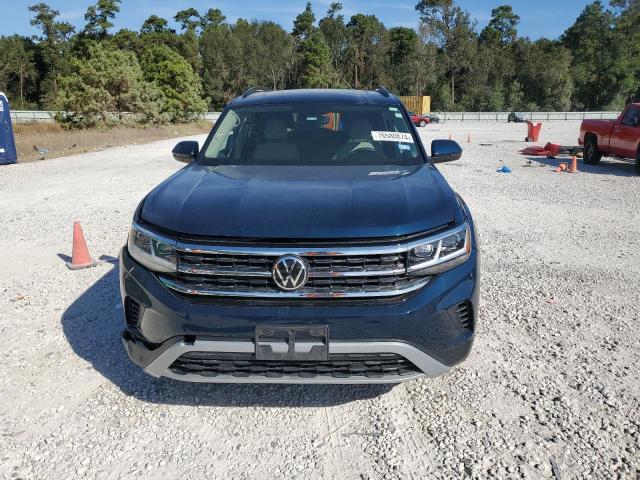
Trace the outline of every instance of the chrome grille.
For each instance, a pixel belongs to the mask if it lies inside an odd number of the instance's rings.
[[[186,294],[216,296],[261,297],[326,298],[337,297],[369,297],[401,295],[426,284],[429,277],[419,277],[408,275],[399,275],[376,277],[346,277],[324,278],[311,278],[303,288],[290,292],[284,292],[278,289],[270,277],[230,276],[220,276],[210,277],[190,275],[185,275],[170,277],[165,275],[160,277],[163,283],[168,287]]]
[[[404,271],[406,262],[406,253],[386,255],[354,255],[335,257],[337,256],[311,256],[306,258],[313,273],[329,273],[387,271]]]
[[[299,298],[380,297],[398,296],[420,288],[428,283],[429,277],[406,273],[407,252],[387,248],[377,253],[366,254],[377,249],[365,247],[346,252],[335,252],[325,248],[318,251],[308,251],[300,250],[296,252],[308,265],[309,277],[304,287],[294,291],[283,291],[277,287],[272,277],[273,265],[283,253],[278,249],[268,251],[256,249],[255,255],[249,247],[242,252],[234,252],[228,247],[219,252],[214,246],[206,250],[194,248],[178,249],[178,271],[177,275],[163,274],[160,278],[166,287],[188,295],[222,296],[226,297]]]
[[[406,252],[395,254],[334,256],[336,255],[311,255],[303,256],[310,268],[310,277],[334,276],[338,274],[399,274],[405,272]],[[270,277],[273,263],[278,257],[246,255],[220,254],[216,253],[210,254],[183,252],[179,253],[179,272],[208,275],[239,274],[243,275]]]
[[[180,252],[179,257],[179,271],[183,273],[210,274],[208,275],[243,273],[258,276],[270,276],[273,260],[263,256],[243,255],[213,254],[197,254],[185,252]]]

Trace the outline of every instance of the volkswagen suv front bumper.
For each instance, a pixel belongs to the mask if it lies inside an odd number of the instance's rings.
[[[479,285],[478,254],[474,247],[468,260],[446,272],[433,276],[418,289],[392,297],[380,298],[288,299],[206,297],[178,291],[163,283],[162,276],[151,271],[134,260],[125,246],[120,255],[120,280],[126,326],[122,340],[130,358],[152,376],[193,382],[256,383],[397,383],[425,376],[434,377],[444,373],[467,357],[473,342],[478,306]],[[256,329],[262,326],[294,326],[327,326],[328,334],[326,357],[309,360],[261,360],[256,357]],[[282,346],[273,343],[274,350]]]

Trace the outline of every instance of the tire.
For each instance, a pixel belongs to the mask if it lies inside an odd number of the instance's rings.
[[[602,152],[600,152],[597,146],[597,138],[593,135],[589,135],[585,140],[584,150],[583,157],[584,163],[590,165],[597,165],[600,161],[602,157]]]
[[[425,127],[427,124],[425,120],[421,120],[419,123],[420,128],[421,127]]]
[[[636,172],[639,176],[640,174],[640,148],[637,154],[635,166]]]

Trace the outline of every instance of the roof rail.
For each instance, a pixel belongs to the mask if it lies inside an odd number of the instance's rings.
[[[373,90],[381,94],[386,97],[390,97],[390,94],[386,87],[382,86],[378,86]]]
[[[263,87],[252,87],[247,90],[242,94],[242,98],[246,98],[255,93],[273,91],[272,89]]]

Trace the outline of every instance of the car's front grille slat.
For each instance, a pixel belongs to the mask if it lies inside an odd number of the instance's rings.
[[[348,297],[389,297],[402,295],[426,285],[428,277],[409,274],[406,269],[407,252],[385,249],[376,253],[375,248],[369,254],[364,247],[348,253],[341,253],[325,250],[318,252],[311,251],[298,254],[307,267],[308,279],[304,286],[294,291],[284,291],[273,281],[273,266],[281,256],[278,250],[268,254],[262,249],[252,252],[250,248],[241,253],[224,251],[188,249],[178,250],[178,266],[176,275],[164,274],[160,277],[166,287],[188,295],[252,298],[325,298]]]
[[[391,277],[384,280],[369,277],[355,278],[310,279],[304,287],[294,291],[285,292],[278,289],[271,278],[259,277],[206,277],[183,275],[176,277],[164,275],[160,277],[164,285],[174,290],[188,295],[192,295],[252,298],[316,298],[361,297],[379,297],[403,295],[427,284],[429,278],[406,275]]]
[[[320,256],[311,255],[302,257],[307,261],[311,275],[320,276],[324,273],[335,275],[342,273],[357,274],[368,276],[392,275],[405,271],[406,253],[396,255]],[[199,254],[180,252],[180,271],[187,273],[196,273],[195,270],[200,270],[198,273],[215,275],[254,272],[255,275],[271,275],[273,264],[279,257],[278,255],[270,256],[237,255],[229,254]]]

